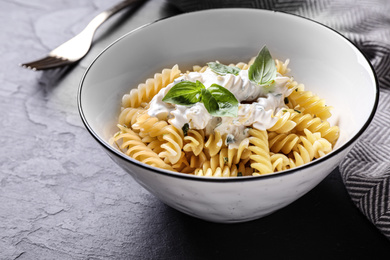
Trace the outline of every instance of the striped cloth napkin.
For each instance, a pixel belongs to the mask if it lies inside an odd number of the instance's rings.
[[[380,97],[378,110],[372,123],[339,167],[345,185],[352,200],[361,211],[386,237],[390,239],[390,162],[389,158],[390,152],[390,15],[390,1],[384,0],[294,0],[167,0],[172,4],[185,12],[214,8],[244,7],[264,9],[287,12],[306,17],[324,24],[336,30],[355,43],[371,62],[378,77],[380,88]]]

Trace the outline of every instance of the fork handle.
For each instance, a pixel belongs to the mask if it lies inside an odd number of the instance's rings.
[[[121,2],[109,9],[105,11],[109,16],[110,16],[116,13],[126,7],[136,2],[141,1],[139,0],[126,0]]]
[[[83,46],[79,45],[79,41],[86,42],[91,42],[96,31],[100,25],[104,23],[107,19],[119,11],[132,4],[141,3],[146,0],[126,0],[121,2],[107,10],[99,14],[93,18],[81,32],[71,39],[65,43],[59,46],[50,52],[50,56],[57,57],[61,57],[66,56],[67,60],[74,61],[79,59],[87,53],[90,47],[90,44]],[[71,52],[68,51],[71,50]]]
[[[90,30],[94,32],[96,29],[110,17],[118,12],[123,9],[137,2],[142,1],[140,0],[126,0],[121,2],[107,10],[99,14],[92,19],[88,24],[85,29],[86,30]]]

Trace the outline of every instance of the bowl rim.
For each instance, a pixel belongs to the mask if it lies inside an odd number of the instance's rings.
[[[93,60],[87,68],[84,73],[79,84],[77,96],[77,103],[79,114],[84,125],[93,138],[110,153],[132,164],[150,170],[155,173],[164,175],[168,177],[187,179],[192,181],[211,182],[223,183],[224,182],[233,182],[254,181],[263,179],[276,178],[292,174],[305,169],[337,155],[353,144],[365,131],[373,119],[378,107],[380,90],[378,78],[374,68],[368,58],[360,49],[356,44],[336,30],[326,25],[314,20],[297,14],[281,11],[251,8],[219,8],[217,9],[211,9],[194,11],[158,19],[140,26],[126,33],[112,42],[101,51]],[[101,137],[97,134],[89,124],[84,114],[81,98],[84,82],[90,70],[99,57],[118,42],[138,31],[142,30],[143,28],[148,27],[165,20],[172,19],[178,19],[182,16],[196,15],[198,13],[204,13],[208,12],[212,13],[221,12],[238,12],[236,11],[257,12],[272,12],[307,20],[335,33],[354,47],[363,57],[369,66],[374,79],[376,92],[375,99],[370,115],[359,131],[348,141],[325,156],[295,168],[273,173],[256,176],[243,176],[238,178],[226,177],[212,177],[198,176],[177,172],[170,171],[145,164],[130,157],[110,145]]]

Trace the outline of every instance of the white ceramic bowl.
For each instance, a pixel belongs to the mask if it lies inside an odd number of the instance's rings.
[[[377,105],[379,92],[376,77],[370,64],[362,54],[352,43],[335,31],[316,22],[294,15],[278,12],[250,9],[216,9],[175,16],[146,25],[125,35],[106,48],[93,62],[87,70],[80,84],[78,100],[81,117],[86,127],[91,134],[105,149],[110,157],[146,189],[168,205],[187,214],[209,221],[227,223],[249,221],[269,214],[291,203],[309,191],[325,178],[342,160],[373,118]],[[121,97],[133,87],[165,68],[170,68],[175,64],[179,64],[181,70],[191,69],[194,64],[202,65],[207,62],[217,60],[225,64],[249,61],[266,44],[273,57],[281,60],[290,59],[292,74],[298,82],[305,84],[306,90],[310,90],[326,100],[328,105],[334,106],[333,112],[342,134],[335,150],[324,157],[298,168],[274,174],[255,177],[223,178],[206,178],[177,173],[151,167],[126,156],[108,143],[109,139],[116,130],[115,126],[120,109]]]

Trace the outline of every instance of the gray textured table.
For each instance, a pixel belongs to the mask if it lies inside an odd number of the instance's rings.
[[[138,9],[124,11],[115,16],[99,29],[90,53],[77,65],[66,70],[35,72],[18,67],[19,63],[29,61],[40,57],[81,30],[92,17],[118,1],[88,0],[0,0],[0,129],[0,259],[183,259],[252,258],[270,256],[277,259],[335,258],[352,259],[373,259],[390,253],[389,241],[363,216],[350,200],[337,170],[332,173],[312,191],[291,205],[265,218],[242,224],[224,225],[205,222],[185,215],[164,205],[138,185],[135,181],[112,162],[84,128],[78,114],[76,100],[78,84],[85,69],[97,54],[111,42],[125,33],[139,26],[157,19],[177,14],[178,10],[161,0],[150,0]]]

